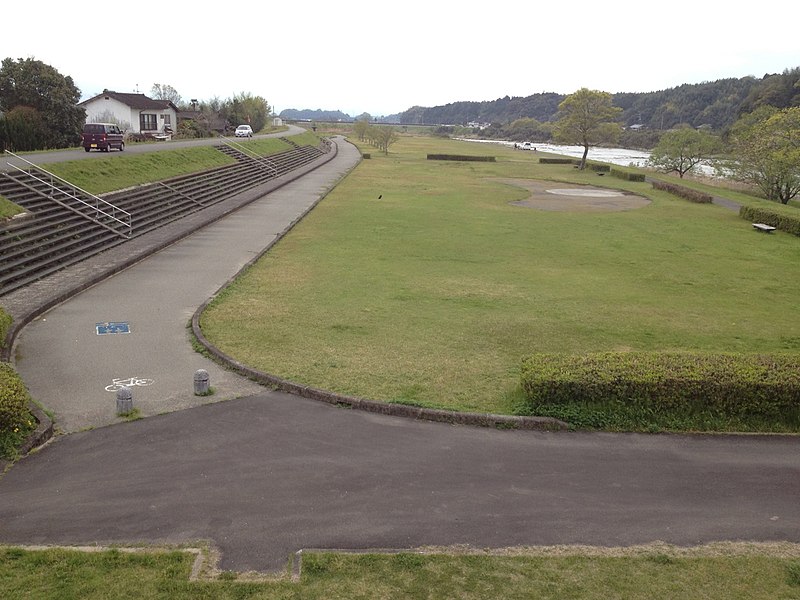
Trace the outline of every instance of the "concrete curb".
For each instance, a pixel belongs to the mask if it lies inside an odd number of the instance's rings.
[[[545,417],[528,417],[482,413],[469,413],[426,408],[402,404],[389,403],[349,396],[296,383],[249,367],[218,349],[205,338],[200,325],[200,317],[211,302],[226,288],[263,256],[290,231],[299,221],[319,204],[336,185],[337,181],[302,215],[283,230],[272,242],[245,265],[196,310],[192,317],[191,326],[195,339],[206,351],[210,357],[223,366],[260,384],[303,397],[343,407],[379,414],[454,424],[503,429],[514,429],[548,431],[557,431],[570,429],[568,424],[555,418]]]
[[[195,312],[192,318],[192,331],[197,341],[208,353],[210,357],[227,368],[260,384],[279,390],[306,398],[346,408],[378,414],[459,425],[505,429],[545,431],[561,431],[569,429],[569,424],[554,418],[546,417],[532,417],[479,413],[460,412],[420,407],[409,405],[383,402],[345,395],[293,382],[249,367],[229,356],[211,344],[204,336],[199,324],[199,319],[211,299]]]

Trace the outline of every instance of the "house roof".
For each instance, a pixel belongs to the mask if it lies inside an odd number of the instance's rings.
[[[161,110],[171,108],[177,111],[177,107],[169,100],[160,100],[152,99],[140,93],[121,93],[109,90],[104,90],[103,92],[78,104],[80,106],[101,98],[112,98],[134,109],[144,109]]]

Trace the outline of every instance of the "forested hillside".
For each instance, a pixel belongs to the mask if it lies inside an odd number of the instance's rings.
[[[718,131],[724,130],[734,123],[739,116],[763,104],[784,108],[800,105],[800,67],[778,74],[766,75],[760,79],[749,77],[737,79],[725,79],[697,84],[686,84],[666,90],[642,93],[622,93],[613,95],[613,104],[623,109],[622,123],[627,126],[640,125],[650,129],[665,130],[680,124],[688,124],[695,127],[705,126]],[[508,125],[519,119],[534,119],[542,124],[555,119],[558,109],[558,105],[566,96],[561,94],[545,93],[522,97],[506,97],[491,101],[473,102],[458,102],[430,108],[414,107],[400,114],[400,122],[404,124],[425,124],[464,125],[470,122],[490,123],[501,126]]]
[[[353,121],[352,117],[338,110],[334,111],[317,109],[313,110],[306,109],[302,110],[292,109],[286,109],[281,112],[279,116],[284,119],[293,120],[316,121],[338,122],[339,121]]]

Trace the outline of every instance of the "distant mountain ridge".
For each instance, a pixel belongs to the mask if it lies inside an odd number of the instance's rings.
[[[730,78],[696,84],[686,84],[673,88],[653,92],[612,94],[613,104],[623,109],[622,121],[628,128],[635,125],[652,129],[665,130],[680,124],[723,130],[733,124],[741,114],[750,112],[762,104],[783,108],[800,105],[800,66],[777,74],[768,74],[759,79],[754,77]],[[461,101],[433,107],[414,106],[401,113],[372,119],[376,122],[424,125],[463,125],[473,122],[505,125],[519,119],[534,119],[542,123],[552,121],[556,118],[559,103],[564,100],[566,94],[540,93],[524,97],[505,97],[489,101]],[[282,118],[325,121],[351,121],[364,116],[352,117],[340,111],[306,110],[289,109],[280,113]]]
[[[356,120],[365,116],[364,114],[355,116],[351,116],[339,110],[333,111],[318,109],[284,109],[279,115],[282,119],[305,121],[338,122],[351,122]],[[374,118],[368,115],[370,121],[389,123],[399,123],[401,114],[384,116]]]
[[[339,110],[334,111],[318,109],[314,110],[306,109],[299,110],[295,109],[285,109],[278,115],[284,119],[294,120],[313,121],[338,122],[339,121],[353,121],[353,118]]]

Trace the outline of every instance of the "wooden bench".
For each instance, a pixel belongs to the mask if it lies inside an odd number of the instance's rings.
[[[756,230],[761,231],[766,233],[770,233],[776,229],[776,227],[761,223],[753,223],[753,226]]]

